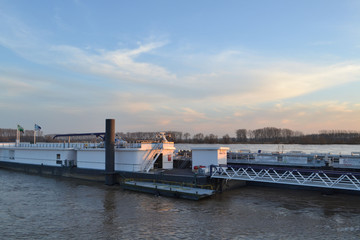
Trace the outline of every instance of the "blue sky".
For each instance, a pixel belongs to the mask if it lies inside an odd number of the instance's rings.
[[[360,1],[282,1],[278,0],[234,1],[105,1],[76,0],[70,1],[22,0],[0,0],[0,128],[15,128],[19,123],[26,129],[32,129],[35,122],[47,133],[58,133],[104,131],[105,118],[116,118],[116,131],[151,131],[174,130],[192,133],[214,133],[220,137],[227,133],[233,136],[238,128],[254,129],[271,126],[313,133],[326,129],[359,130],[360,108]]]

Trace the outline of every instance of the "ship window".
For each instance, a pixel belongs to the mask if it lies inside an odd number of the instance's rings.
[[[57,160],[56,163],[57,164],[62,164],[62,161],[61,160]]]
[[[9,159],[15,159],[15,151],[13,150],[9,150]]]
[[[58,160],[61,158],[60,154],[57,154],[56,157],[57,161]]]

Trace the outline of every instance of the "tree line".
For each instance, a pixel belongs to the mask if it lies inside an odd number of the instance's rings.
[[[0,128],[0,142],[15,142],[16,140],[17,129],[10,129]],[[20,133],[21,135],[20,134],[21,141],[26,142],[33,142],[34,138],[34,130],[24,130],[24,133]],[[45,134],[44,136],[42,131],[37,131],[36,136],[36,140],[40,142],[47,142],[51,141],[51,137],[46,135]]]
[[[284,129],[272,127],[267,127],[259,129],[252,130],[240,129],[236,130],[236,141],[240,143],[272,143],[276,144],[280,143],[287,144],[360,144],[360,131],[338,130],[322,130],[317,134],[305,134],[300,131],[293,131],[293,130],[284,128]]]
[[[360,131],[336,130],[322,130],[315,134],[303,134],[302,132],[284,128],[265,127],[258,129],[251,130],[243,129],[237,129],[235,132],[235,137],[230,137],[230,135],[226,134],[220,137],[214,134],[209,134],[197,133],[192,135],[187,132],[184,133],[180,131],[166,131],[166,137],[169,141],[177,143],[189,143],[200,144],[204,143],[209,144],[234,144],[238,143],[247,144],[326,144],[360,144]],[[152,140],[156,139],[160,140],[160,136],[158,132],[129,132],[125,133],[121,132],[116,132],[117,137],[129,142]],[[16,129],[0,129],[0,142],[14,142],[16,139]],[[52,142],[67,141],[67,138],[59,139],[53,139],[54,134],[43,135],[41,131],[37,133],[37,142]],[[21,134],[21,142],[33,142],[34,130],[25,130],[25,132]],[[97,139],[93,136],[86,136],[82,137],[72,137],[71,141],[84,141],[98,142],[102,139]]]
[[[300,131],[295,131],[285,128],[266,127],[252,130],[244,129],[237,129],[235,132],[235,137],[230,137],[230,135],[226,134],[220,137],[215,134],[211,134],[197,133],[193,135],[189,133],[185,133],[178,131],[166,131],[168,140],[176,143],[213,144],[234,144],[238,143],[247,144],[360,144],[360,131],[336,130],[322,130],[317,134],[305,134]],[[119,133],[117,135],[128,141],[145,140],[152,140],[156,138],[158,132],[135,132]]]

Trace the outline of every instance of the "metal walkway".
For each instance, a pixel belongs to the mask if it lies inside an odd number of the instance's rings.
[[[306,169],[280,168],[265,166],[224,166],[211,166],[210,174],[211,178],[218,178],[232,180],[252,181],[269,183],[294,185],[335,189],[351,190],[360,191],[360,172],[355,172],[333,171],[328,170]]]
[[[215,191],[210,189],[200,188],[185,186],[170,184],[166,183],[150,182],[139,181],[129,180],[122,183],[123,188],[130,190],[134,190],[137,191],[150,193],[158,195],[177,197],[194,200],[198,200],[207,197],[209,197],[215,193]]]

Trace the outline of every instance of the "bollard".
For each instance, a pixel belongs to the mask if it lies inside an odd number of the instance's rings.
[[[108,185],[113,185],[116,183],[115,166],[115,120],[113,119],[106,119],[106,123],[105,144],[105,184]]]

